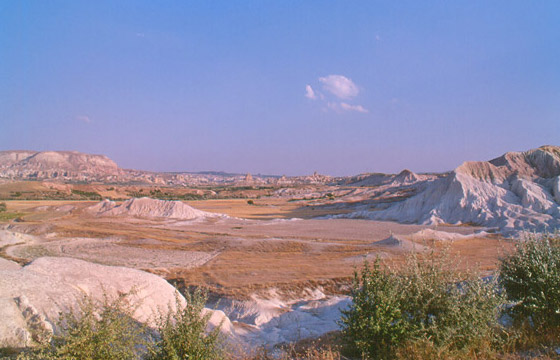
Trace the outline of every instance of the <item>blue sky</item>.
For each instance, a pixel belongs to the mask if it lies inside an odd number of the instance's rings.
[[[451,170],[466,160],[487,160],[508,151],[521,151],[547,144],[560,145],[560,1],[114,1],[18,1],[0,0],[0,149],[71,150],[108,155],[122,167],[163,171],[190,171],[211,170],[292,175],[318,172],[333,175],[347,175],[365,172],[397,172],[404,168],[419,172]]]

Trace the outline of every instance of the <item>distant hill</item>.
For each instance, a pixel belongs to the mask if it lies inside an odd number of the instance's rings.
[[[112,176],[117,176],[122,173],[114,161],[103,155],[95,155],[82,153],[75,151],[45,151],[41,152],[31,151],[2,151],[0,154],[0,175],[4,177],[24,179],[65,179],[80,180],[105,179]]]
[[[247,173],[243,174],[229,173],[218,171],[188,172],[157,172],[129,169],[122,169],[112,160],[106,156],[81,153],[76,151],[45,151],[13,150],[11,151],[0,151],[0,178],[15,180],[46,180],[60,182],[90,182],[163,185],[168,186],[231,185],[254,186],[284,184],[319,184],[328,182],[332,178],[316,174],[307,176],[292,177],[288,179],[272,175],[252,175],[249,182]]]

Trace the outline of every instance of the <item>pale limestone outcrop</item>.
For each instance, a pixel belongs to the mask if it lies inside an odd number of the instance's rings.
[[[105,293],[110,298],[123,293],[131,293],[129,299],[136,308],[134,315],[135,319],[152,325],[158,311],[175,310],[176,289],[163,279],[155,275],[130,268],[101,265],[71,258],[42,257],[35,260],[28,265],[20,268],[0,269],[0,347],[24,347],[45,339],[54,330],[60,313],[74,309],[84,294],[101,301]],[[225,321],[225,330],[232,326],[221,313],[213,314],[211,326],[217,326],[221,320]],[[178,294],[181,304],[186,300]]]
[[[337,217],[365,218],[432,225],[444,223],[453,224],[472,224],[500,229],[505,234],[516,234],[522,231],[553,231],[560,227],[560,147],[545,146],[540,148],[524,152],[509,153],[488,162],[467,162],[444,176],[432,179],[415,181],[408,173],[402,175],[411,180],[405,185],[413,190],[413,195],[403,200],[389,203],[375,211],[364,210]],[[393,188],[403,187],[403,183],[385,185],[388,193]]]
[[[119,205],[114,202],[107,200],[102,201],[86,209],[91,213],[98,216],[132,216],[144,218],[163,218],[187,220],[200,219],[211,217],[224,216],[219,214],[210,213],[198,210],[180,201],[162,200],[145,197],[141,198],[133,198],[126,201]]]

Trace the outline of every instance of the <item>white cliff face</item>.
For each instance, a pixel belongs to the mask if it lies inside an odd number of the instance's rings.
[[[560,147],[547,146],[524,153],[508,153],[489,162],[466,162],[444,177],[407,183],[409,187],[415,190],[415,195],[401,201],[388,204],[385,208],[375,211],[360,211],[341,217],[358,217],[409,223],[432,224],[446,223],[453,224],[472,224],[499,228],[504,234],[513,234],[525,230],[534,231],[553,230],[560,227]],[[407,175],[407,180],[415,178]],[[400,182],[394,186],[404,186]]]

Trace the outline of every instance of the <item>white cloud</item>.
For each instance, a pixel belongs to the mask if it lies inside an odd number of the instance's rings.
[[[327,104],[327,108],[324,110],[330,110],[335,112],[340,113],[348,111],[353,111],[363,113],[367,113],[370,111],[360,105],[353,105],[343,102],[337,103],[339,102],[328,102]]]
[[[350,79],[342,75],[329,75],[318,79],[322,84],[324,91],[316,91],[311,85],[307,84],[305,96],[310,99],[316,100],[319,99],[322,106],[322,110],[326,112],[332,111],[338,113],[350,112],[369,113],[369,110],[358,104],[351,104],[349,100],[357,96],[360,91],[357,85]],[[346,101],[337,100],[341,99]]]
[[[360,105],[353,105],[342,102],[341,101],[340,106],[343,110],[350,111],[356,111],[362,113],[368,113],[369,111],[362,106]]]
[[[75,119],[81,121],[85,123],[91,123],[91,119],[87,116],[85,115],[79,115],[75,117]]]
[[[323,83],[323,88],[337,97],[341,99],[348,99],[354,97],[358,95],[359,91],[358,87],[354,84],[352,80],[344,76],[340,75],[327,75],[329,76],[319,78],[319,82]]]
[[[305,97],[310,98],[308,99],[313,99],[313,100],[317,98],[317,97],[313,89],[310,85],[306,85],[306,92]]]

